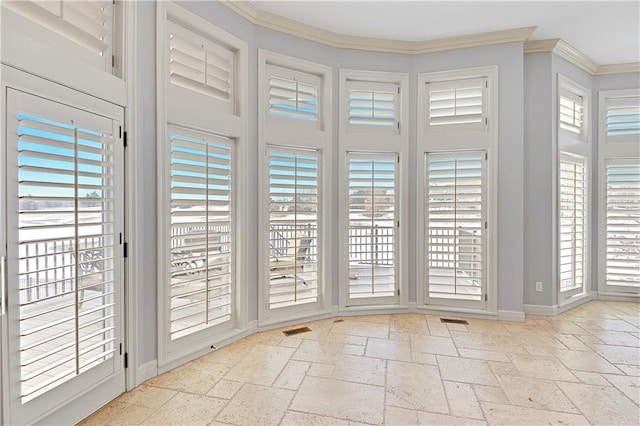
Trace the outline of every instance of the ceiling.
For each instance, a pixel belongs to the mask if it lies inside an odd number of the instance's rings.
[[[529,40],[538,40],[559,38],[578,50],[600,65],[621,63],[640,62],[640,1],[434,1],[327,1],[300,0],[296,1],[251,1],[253,5],[259,9],[339,34],[363,36],[408,41],[420,41],[532,26],[538,27]]]

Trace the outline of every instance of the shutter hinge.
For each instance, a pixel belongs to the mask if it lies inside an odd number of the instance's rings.
[[[400,130],[400,122],[397,122],[397,129]]]
[[[119,233],[119,243],[121,246],[122,242],[122,233]]]
[[[122,138],[122,126],[119,126],[119,138]]]
[[[488,160],[488,152],[486,152],[485,155],[485,160]]]
[[[488,223],[486,220],[484,224],[486,226],[484,226],[486,230],[488,227]]]
[[[397,289],[397,296],[400,296],[400,289]]]
[[[488,124],[488,118],[485,118],[485,126],[489,125]]]
[[[486,293],[484,296],[484,301],[487,301],[488,299],[488,297]]]
[[[398,219],[397,224],[398,229],[400,226],[400,222]]]
[[[397,89],[397,93],[400,94],[400,86],[398,86]]]
[[[119,354],[122,355],[122,343],[120,343],[119,346]]]
[[[485,88],[488,88],[488,81],[485,81]]]
[[[128,243],[126,242],[124,242],[123,249],[123,256],[124,258],[128,258]]]
[[[123,146],[126,147],[128,146],[127,134],[126,130],[124,133],[123,131]]]
[[[124,353],[124,367],[125,369],[128,368],[128,353]]]
[[[112,67],[115,67],[115,55],[112,55]],[[115,5],[115,2],[114,3]]]

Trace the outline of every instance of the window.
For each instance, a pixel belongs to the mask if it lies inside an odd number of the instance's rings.
[[[563,153],[560,160],[559,191],[559,256],[560,292],[565,295],[581,291],[585,282],[586,272],[586,247],[587,231],[586,214],[588,206],[586,192],[586,172],[583,158]]]
[[[357,154],[351,153],[348,157],[348,245],[349,269],[349,302],[357,305],[358,299],[369,298],[395,298],[397,292],[398,260],[398,177],[398,155]]]
[[[242,235],[245,206],[243,194],[246,158],[245,129],[247,83],[240,80],[247,63],[247,48],[245,43],[170,2],[160,2],[158,6],[157,72],[158,82],[158,138],[161,142],[158,149],[158,288],[159,337],[158,364],[161,371],[174,365],[177,360],[184,360],[221,341],[227,341],[245,332],[247,322],[244,272],[245,264]]]
[[[319,177],[320,165],[317,151],[289,150],[274,148],[269,148],[269,197],[270,201],[269,234],[269,248],[270,252],[269,263],[270,274],[269,291],[269,309],[318,302],[318,250],[319,202],[321,198],[319,192]]]
[[[430,130],[442,129],[449,130],[456,127],[462,130],[482,129],[487,125],[486,112],[486,91],[488,84],[487,79],[470,79],[431,83],[427,83],[427,100],[428,126]]]
[[[466,306],[481,305],[484,301],[486,281],[485,270],[485,195],[483,190],[485,177],[485,156],[483,152],[467,153],[457,153],[427,154],[426,234],[425,239],[427,247],[426,252],[428,299],[437,303],[437,299],[467,302]]]
[[[560,94],[560,108],[559,112],[560,116],[560,128],[576,134],[581,134],[583,130],[583,97],[569,93]]]
[[[624,140],[624,139],[637,141],[640,134],[640,97],[634,96],[621,97],[605,98],[605,120],[606,132],[605,134],[607,142],[614,142]]]
[[[259,225],[260,231],[258,239],[260,260],[259,275],[259,325],[272,325],[326,314],[331,311],[331,284],[326,272],[330,267],[330,248],[328,244],[331,227],[332,150],[331,135],[331,106],[329,101],[331,90],[331,67],[259,49],[259,101],[258,132],[260,182]]]
[[[275,66],[268,66],[269,102],[269,113],[275,116],[318,122],[318,94],[320,83],[319,77],[309,74],[286,69]]]
[[[640,158],[633,159],[612,159],[605,161],[606,169],[605,173],[606,185],[605,260],[606,264],[605,283],[606,287],[640,288]]]
[[[398,100],[400,88],[398,84],[388,83],[349,81],[347,83],[348,97],[348,124],[351,126],[359,126],[361,132],[364,126],[370,126],[379,132],[379,128],[389,128],[394,132],[399,131],[399,113]]]

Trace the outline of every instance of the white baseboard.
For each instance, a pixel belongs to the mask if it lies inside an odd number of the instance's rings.
[[[371,315],[385,315],[394,314],[409,313],[409,306],[403,305],[390,305],[388,306],[353,306],[341,308],[337,314],[337,316],[344,317],[352,316]]]
[[[158,374],[158,363],[155,359],[142,365],[137,368],[136,377],[136,387],[148,380],[157,376]]]
[[[448,316],[480,319],[497,320],[499,316],[494,312],[490,312],[482,310],[465,308],[430,305],[416,305],[416,312],[423,314],[427,314],[441,316]]]
[[[504,321],[519,322],[524,322],[525,320],[525,313],[522,311],[516,311],[498,310],[498,320]]]
[[[336,315],[331,311],[315,311],[304,314],[306,315],[301,314],[295,318],[276,320],[270,320],[260,323],[256,320],[257,331],[261,332],[294,325],[335,317]]]
[[[523,306],[523,310],[526,316],[527,315],[550,316],[554,316],[558,314],[558,306],[556,305],[551,306],[545,305],[539,305],[525,304]]]
[[[597,300],[608,301],[631,302],[636,302],[636,303],[640,301],[640,294],[632,294],[610,293],[597,293],[596,296]]]
[[[416,313],[417,311],[417,303],[415,302],[410,302],[409,305],[409,312],[412,313]]]
[[[588,302],[596,299],[597,295],[594,291],[590,293],[588,293],[581,295],[575,296],[565,301],[560,305],[558,307],[558,314],[565,312],[578,306]]]

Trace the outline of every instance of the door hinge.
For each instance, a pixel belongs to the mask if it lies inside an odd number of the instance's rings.
[[[124,367],[125,369],[128,368],[128,353],[124,353]]]
[[[125,130],[123,133],[123,146],[126,147],[128,146],[127,133]]]
[[[124,242],[123,249],[123,256],[124,258],[128,258],[128,243],[126,242]]]

